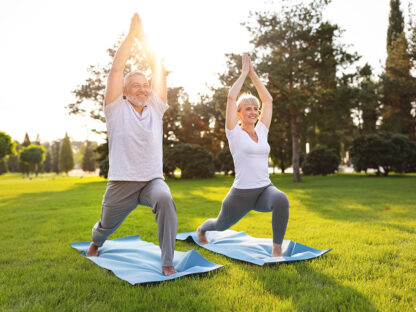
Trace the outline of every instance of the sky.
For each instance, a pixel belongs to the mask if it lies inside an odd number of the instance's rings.
[[[105,129],[105,125],[84,117],[69,115],[65,106],[75,101],[72,91],[88,77],[87,68],[91,65],[107,64],[109,60],[106,52],[129,27],[131,17],[136,11],[141,17],[145,32],[158,54],[165,58],[165,67],[172,72],[168,78],[168,87],[183,86],[192,101],[196,101],[199,94],[207,94],[210,86],[218,84],[218,74],[225,70],[225,53],[242,53],[251,50],[250,35],[241,23],[248,20],[250,11],[275,11],[279,6],[271,1],[223,0],[198,1],[184,0],[171,1],[167,0],[138,1],[76,0],[69,1],[37,0],[0,1],[0,131],[6,132],[15,140],[22,142],[26,131],[33,141],[39,133],[42,142],[63,138],[66,132],[74,140],[82,141],[87,139],[100,141],[104,138],[91,132],[93,128]],[[381,72],[386,56],[386,39],[389,11],[389,0],[333,0],[324,13],[324,17],[344,29],[341,42],[349,46],[348,50],[362,56],[359,64],[369,63],[377,74]],[[407,15],[409,0],[402,0],[402,11]]]

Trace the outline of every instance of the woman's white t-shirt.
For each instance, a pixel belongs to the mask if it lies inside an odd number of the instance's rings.
[[[268,171],[268,160],[270,151],[270,147],[267,141],[268,131],[267,127],[259,120],[255,128],[258,138],[257,144],[238,124],[234,129],[230,130],[226,127],[226,134],[233,159],[235,168],[235,179],[233,185],[233,187],[241,189],[248,189],[264,187],[271,183]]]

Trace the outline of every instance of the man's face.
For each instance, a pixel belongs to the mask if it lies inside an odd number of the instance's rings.
[[[151,91],[150,86],[146,78],[142,75],[136,74],[138,75],[133,75],[129,77],[128,77],[125,88],[124,95],[127,96],[127,95],[134,98],[140,102],[140,103],[144,103],[150,95]]]

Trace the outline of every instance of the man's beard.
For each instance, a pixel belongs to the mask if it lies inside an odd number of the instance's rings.
[[[126,96],[126,97],[130,103],[132,103],[134,106],[139,107],[143,107],[147,105],[147,99],[143,102],[141,102],[136,98],[129,95]]]

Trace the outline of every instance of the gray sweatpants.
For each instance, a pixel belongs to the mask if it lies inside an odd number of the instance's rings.
[[[229,228],[236,223],[251,210],[262,212],[268,212],[272,211],[272,218],[273,240],[274,244],[281,244],[285,235],[289,214],[289,202],[286,195],[275,187],[273,184],[264,187],[252,189],[239,189],[232,187],[223,201],[221,211],[216,219],[207,219],[201,226],[202,232],[211,231],[223,231]]]
[[[156,179],[146,182],[120,181],[108,181],[102,204],[101,219],[95,225],[92,230],[92,240],[95,245],[101,246],[105,241],[121,224],[128,214],[136,208],[138,204],[152,207],[152,211],[156,214],[157,228],[159,243],[161,250],[161,260],[162,266],[172,266],[177,228],[176,209],[169,187],[162,179]]]

